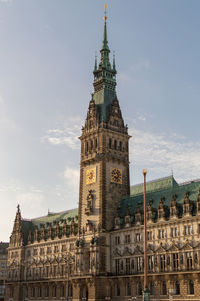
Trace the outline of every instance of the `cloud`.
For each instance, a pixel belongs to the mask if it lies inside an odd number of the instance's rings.
[[[78,138],[80,135],[80,125],[82,122],[80,118],[79,117],[75,117],[72,119],[68,119],[68,121],[63,125],[58,128],[48,130],[45,136],[44,135],[41,139],[42,142],[47,142],[54,145],[66,145],[70,148],[74,150],[80,148],[80,143]]]
[[[0,105],[4,104],[4,99],[0,94]]]
[[[71,203],[71,208],[73,208],[78,207],[79,193],[79,186],[80,172],[78,168],[69,167],[65,167],[67,168],[64,171],[64,178],[66,185],[66,189],[65,196],[67,200],[68,204]]]
[[[44,202],[44,196],[41,192],[35,191],[31,191],[27,192],[21,193],[17,195],[17,199],[19,200],[20,204],[23,208],[24,213],[25,212],[29,212],[29,216],[30,215],[30,211],[32,215],[35,210],[36,212],[38,208],[42,207],[42,205]]]
[[[169,135],[165,133],[161,134],[156,133],[149,130],[141,130],[135,126],[131,128],[130,127],[129,132],[132,137],[130,141],[130,159],[134,164],[136,169],[138,166],[147,168],[151,171],[150,172],[157,176],[165,176],[170,174],[173,169],[175,176],[178,181],[184,181],[187,179],[191,179],[200,178],[200,142],[189,141],[184,137],[173,133]]]
[[[66,168],[64,172],[64,177],[67,182],[68,186],[72,188],[75,188],[77,191],[77,189],[79,186],[79,179],[80,173],[79,169],[75,168],[67,167]]]
[[[119,78],[119,82],[125,82],[131,84],[136,84],[138,80],[138,76],[141,74],[144,74],[150,70],[151,66],[150,60],[147,58],[140,58],[130,66],[129,67],[128,69],[120,72],[118,78]]]
[[[147,58],[141,58],[139,59],[135,62],[136,63],[131,65],[131,70],[134,72],[142,72],[150,70],[151,66],[150,60]]]
[[[5,130],[9,129],[10,130],[15,130],[19,129],[19,127],[15,122],[11,116],[11,115],[7,106],[6,105],[6,101],[4,97],[0,94],[0,131],[4,132],[5,134]]]
[[[1,4],[4,5],[4,4],[7,5],[11,5],[13,0],[0,0],[0,6]],[[0,23],[2,23],[1,21]]]

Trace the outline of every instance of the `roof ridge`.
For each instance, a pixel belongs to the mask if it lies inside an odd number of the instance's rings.
[[[49,212],[51,213],[43,216],[42,216],[31,219],[30,220],[30,221],[34,221],[38,219],[48,217],[50,215],[56,215],[69,212],[75,210],[79,208],[74,208],[72,209],[65,210],[58,212],[54,212],[56,213]]]
[[[189,184],[196,183],[200,182],[200,178],[198,179],[191,180],[189,181],[181,182],[179,185],[179,186],[183,186]]]
[[[169,175],[171,176],[168,176],[156,179],[145,182],[148,183],[146,184],[156,182],[167,179],[172,178],[174,180],[175,180],[173,176],[174,175]],[[136,187],[144,184],[142,183],[144,182],[138,184],[132,185],[130,186],[132,187]]]

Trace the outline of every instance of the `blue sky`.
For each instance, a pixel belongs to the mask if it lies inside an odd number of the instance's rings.
[[[0,156],[0,198],[1,202],[0,221],[0,240],[8,240],[13,224],[17,204],[20,203],[23,217],[30,218],[43,215],[49,211],[60,211],[78,206],[80,145],[77,138],[85,118],[93,87],[93,71],[95,51],[100,51],[103,32],[103,13],[104,1],[98,0],[0,0],[0,137],[1,141]],[[142,182],[142,169],[147,167],[149,180],[169,175],[173,172],[177,182],[200,178],[200,148],[199,127],[200,95],[200,40],[199,36],[200,20],[199,15],[200,1],[170,0],[166,1],[152,0],[109,0],[108,5],[108,38],[111,51],[115,51],[117,70],[117,92],[124,119],[129,127],[129,132],[132,136],[130,144],[130,158],[131,184]]]

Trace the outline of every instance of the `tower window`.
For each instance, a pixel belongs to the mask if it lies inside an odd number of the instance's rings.
[[[154,295],[154,284],[151,280],[150,285],[150,295]]]
[[[120,140],[119,145],[119,150],[122,151],[122,142]]]
[[[162,295],[167,295],[167,292],[166,281],[163,281],[162,284]]]
[[[35,297],[35,287],[32,287],[31,292],[31,297]]]
[[[118,141],[114,140],[114,148],[116,151],[117,147],[117,142]]]
[[[71,284],[69,284],[68,291],[68,296],[71,297],[73,296],[73,288]]]
[[[138,282],[137,287],[137,295],[142,295],[142,287],[141,282]]]
[[[109,147],[111,150],[112,146],[112,140],[113,139],[109,138]]]
[[[193,280],[190,280],[189,283],[189,294],[192,294],[193,296],[194,292],[194,284]]]
[[[61,297],[64,297],[65,293],[65,288],[63,284],[61,287]]]
[[[88,151],[88,142],[86,142],[85,149],[86,154]]]
[[[179,295],[180,295],[180,285],[179,281],[176,281],[175,284],[175,289],[176,293],[174,294]]]
[[[38,289],[38,297],[42,297],[42,288],[40,286]]]
[[[126,286],[126,296],[131,296],[131,286],[129,281]]]
[[[116,285],[116,289],[115,287],[116,291],[116,296],[120,296],[120,287],[118,283]]]
[[[45,290],[45,297],[49,297],[49,287],[46,287]]]
[[[56,290],[56,286],[54,286],[53,289],[53,297],[56,297],[57,293]]]
[[[93,147],[93,141],[91,139],[90,144],[90,148],[92,151]]]

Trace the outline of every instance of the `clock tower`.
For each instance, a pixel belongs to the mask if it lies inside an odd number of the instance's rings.
[[[103,41],[100,53],[100,61],[98,65],[95,57],[94,76],[94,91],[90,101],[85,124],[82,128],[81,143],[80,181],[79,208],[79,230],[92,231],[96,229],[107,230],[111,230],[113,226],[113,220],[122,197],[129,195],[130,191],[129,174],[129,148],[128,144],[129,140],[128,130],[123,120],[116,92],[116,78],[115,57],[113,57],[113,64],[110,63],[109,55],[110,51],[108,46],[107,33],[107,24],[105,15]]]

